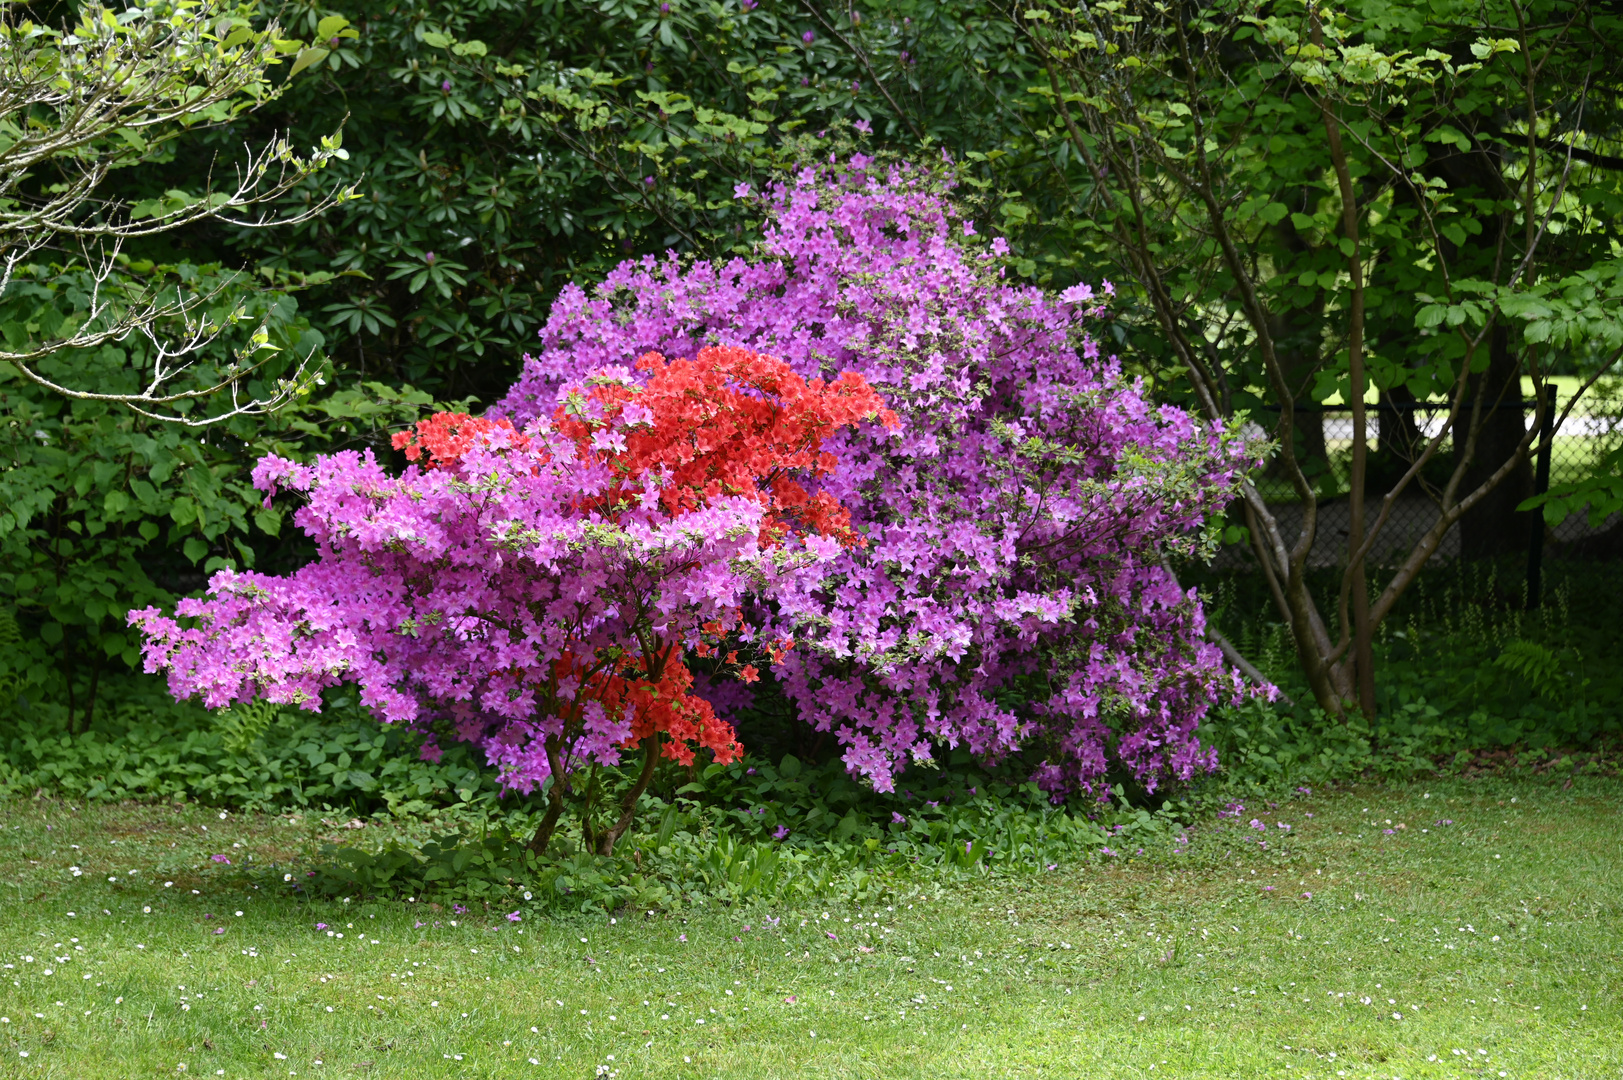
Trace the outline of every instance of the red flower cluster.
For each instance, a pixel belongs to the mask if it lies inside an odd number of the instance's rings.
[[[737,760],[743,750],[731,725],[716,717],[709,701],[691,693],[694,678],[674,648],[663,657],[659,680],[650,679],[645,671],[607,677],[601,691],[604,707],[629,704],[633,708],[632,733],[625,746],[630,749],[663,732],[668,738],[660,744],[661,754],[686,766],[693,763],[696,748],[708,748],[713,752],[715,761],[724,764]]]
[[[492,431],[503,430],[511,433],[511,444],[521,449],[527,442],[506,419],[492,421],[462,413],[441,412],[417,423],[414,429],[395,433],[390,441],[394,449],[403,450],[408,461],[417,461],[427,452],[427,468],[445,468],[456,462],[465,452],[487,438]]]
[[[789,473],[829,474],[836,459],[821,446],[836,430],[869,419],[894,429],[899,421],[863,377],[848,370],[831,382],[803,379],[781,360],[744,347],[702,348],[695,359],[670,361],[655,351],[642,356],[636,366],[650,374],[645,386],[600,381],[585,388],[589,408],[561,406],[553,418],[560,431],[574,440],[583,456],[597,456],[611,464],[623,478],[603,509],[643,494],[640,480],[652,470],[662,474],[659,500],[672,517],[697,509],[719,496],[743,496],[769,509],[760,539],[770,546],[790,532],[816,532],[851,548],[864,542],[850,527],[850,513],[826,492],[811,493]],[[595,446],[593,436],[609,427],[623,430],[624,448],[604,449]]]

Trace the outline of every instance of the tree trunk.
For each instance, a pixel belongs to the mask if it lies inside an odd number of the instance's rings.
[[[1343,207],[1343,240],[1352,243],[1348,253],[1348,270],[1351,286],[1347,341],[1350,403],[1353,423],[1350,478],[1348,551],[1360,552],[1365,537],[1368,452],[1364,347],[1365,325],[1365,295],[1363,257],[1360,248],[1362,212],[1340,137],[1340,128],[1331,108],[1321,101],[1320,106]],[[1342,624],[1346,623],[1345,597],[1350,589],[1353,637],[1347,663],[1353,665],[1345,680],[1355,686],[1360,709],[1368,719],[1375,719],[1375,701],[1372,646],[1374,626],[1370,618],[1365,562],[1355,554],[1344,578]],[[1320,25],[1314,15],[1313,43],[1321,45]]]
[[[1474,490],[1510,458],[1525,435],[1526,423],[1518,375],[1520,368],[1508,347],[1508,335],[1504,327],[1496,327],[1490,338],[1490,358],[1487,370],[1472,380],[1469,400],[1482,402],[1481,427],[1474,453],[1463,478],[1462,491]],[[1532,469],[1525,456],[1510,475],[1463,515],[1460,524],[1461,558],[1484,559],[1525,552],[1531,529],[1529,513],[1517,513],[1516,506],[1532,494]],[[1463,440],[1456,439],[1456,447],[1463,446]]]
[[[547,809],[536,832],[527,846],[528,850],[539,857],[545,856],[563,809],[563,801],[558,789],[558,784],[555,780],[552,786]]]
[[[657,760],[660,737],[657,733],[644,743],[644,761],[637,779],[621,801],[620,814],[614,825],[595,833],[595,853],[604,856],[611,855],[616,842],[628,830],[634,819],[637,803],[651,781]]]
[[[566,778],[556,746],[549,740],[545,745],[551,779],[551,783],[548,789],[548,807],[536,832],[527,849],[539,857],[546,854],[565,805]]]

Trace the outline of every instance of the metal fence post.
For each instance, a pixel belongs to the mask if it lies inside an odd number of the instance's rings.
[[[1549,487],[1557,394],[1554,384],[1546,384],[1539,390],[1546,406],[1539,436],[1540,445],[1534,480],[1534,496],[1546,494]],[[1542,508],[1536,508],[1533,513],[1527,572],[1527,607],[1530,611],[1541,606],[1542,567],[1544,540],[1546,530]]]

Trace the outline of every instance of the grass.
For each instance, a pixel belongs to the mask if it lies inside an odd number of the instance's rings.
[[[1621,785],[1615,779],[1498,777],[1301,796],[1272,809],[1261,803],[1191,831],[1188,849],[946,886],[861,909],[840,906],[561,918],[443,910],[401,900],[312,904],[248,887],[236,868],[285,856],[307,841],[306,822],[167,806],[75,807],[52,800],[0,804],[0,856],[10,868],[0,906],[0,1075],[80,1078],[194,1075],[238,1077],[1079,1077],[1617,1077],[1623,1070]]]

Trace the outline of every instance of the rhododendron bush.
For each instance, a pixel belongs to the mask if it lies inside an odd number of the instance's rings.
[[[984,243],[950,198],[950,176],[915,167],[883,167],[859,157],[805,170],[762,197],[739,185],[738,198],[758,200],[767,218],[764,241],[752,257],[715,262],[648,258],[624,263],[592,290],[568,287],[555,304],[520,380],[494,413],[521,425],[550,411],[558,388],[592,370],[647,350],[689,357],[711,343],[746,345],[782,358],[804,377],[854,369],[883,394],[902,422],[896,432],[870,425],[845,429],[827,444],[837,463],[816,489],[846,507],[865,544],[846,546],[813,578],[776,592],[760,609],[760,632],[798,638],[776,675],[806,723],[838,735],[848,767],[884,791],[909,762],[929,760],[933,744],[966,745],[985,760],[1025,751],[1039,783],[1058,798],[1074,790],[1103,793],[1102,778],[1117,764],[1150,788],[1215,764],[1195,730],[1212,703],[1243,690],[1204,637],[1201,605],[1163,570],[1163,553],[1194,550],[1206,519],[1233,491],[1249,452],[1235,437],[1174,408],[1157,406],[1086,333],[1103,300],[1083,285],[1057,296],[1006,280],[1003,241]]]
[[[606,854],[626,828],[659,756],[690,763],[701,749],[725,763],[740,753],[732,726],[694,693],[685,655],[715,656],[722,668],[749,682],[759,675],[738,648],[780,663],[795,643],[785,635],[762,637],[740,622],[744,600],[803,607],[824,565],[865,542],[831,491],[814,482],[837,469],[827,445],[837,432],[868,419],[879,432],[897,421],[861,376],[804,379],[777,359],[732,346],[669,361],[649,352],[632,368],[610,364],[584,369],[521,422],[440,413],[394,439],[411,464],[393,476],[369,452],[332,454],[306,466],[271,456],[258,464],[253,481],[270,496],[284,488],[304,497],[294,519],[318,545],[319,559],[285,577],[223,571],[212,578],[207,598],[181,601],[176,621],[149,607],[129,617],[144,633],[147,670],[166,668],[176,696],[199,695],[210,708],[257,698],[318,709],[322,690],[343,681],[359,684],[362,700],[382,721],[411,724],[433,735],[445,731],[480,744],[510,789],[548,791],[548,806],[534,844],[544,850],[568,798],[595,788],[570,781],[578,770],[617,765],[628,750],[643,749],[639,774],[611,822],[582,821],[589,847]]]

